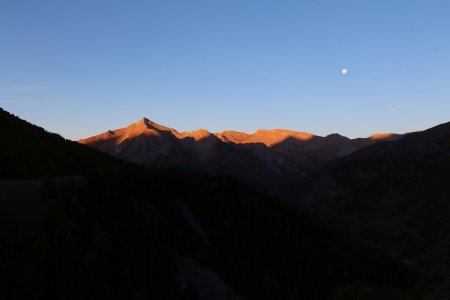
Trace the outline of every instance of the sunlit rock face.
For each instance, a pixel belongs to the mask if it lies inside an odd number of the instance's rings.
[[[248,134],[240,132],[230,131],[226,131],[215,134],[223,141],[230,142],[238,144],[261,143],[268,147],[272,147],[273,146],[284,142],[289,139],[295,139],[299,141],[306,141],[311,139],[316,136],[311,134],[307,133],[281,129],[265,130],[267,129],[260,129],[252,134]]]
[[[350,139],[338,134],[332,134],[325,137],[318,136],[308,133],[282,129],[260,129],[251,134],[229,130],[217,133],[212,133],[203,128],[190,132],[180,132],[144,118],[123,129],[111,130],[93,137],[78,141],[128,161],[150,166],[168,166],[198,172],[232,176],[241,180],[284,196],[292,196],[298,182],[307,175],[322,165],[336,158],[347,155],[361,148],[379,141],[402,138],[402,135],[388,135],[357,139]]]

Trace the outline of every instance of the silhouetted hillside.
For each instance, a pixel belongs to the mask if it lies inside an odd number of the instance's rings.
[[[74,142],[69,141],[54,133],[50,133],[39,127],[33,125],[16,117],[0,108],[0,178],[30,178],[54,176],[67,175],[85,175],[96,169],[105,169],[109,167],[118,168],[125,164],[119,160],[103,154],[96,150],[85,147]]]
[[[449,272],[450,266],[450,254],[447,249],[450,244],[450,122],[422,132],[413,133],[398,141],[378,143],[360,150],[348,156],[334,161],[325,166],[310,177],[302,190],[300,203],[316,212],[329,217],[356,236],[376,246],[388,254],[410,262],[421,270]]]
[[[162,169],[149,170],[123,162],[91,149],[62,139],[2,111],[0,115],[1,132],[0,161],[9,163],[9,167],[2,170],[0,187],[0,299],[277,299],[361,299],[358,295],[370,293],[376,299],[409,299],[412,291],[407,291],[419,276],[402,264],[387,258],[369,247],[323,225],[296,206],[282,200],[263,195],[229,178],[209,176],[195,176]]]

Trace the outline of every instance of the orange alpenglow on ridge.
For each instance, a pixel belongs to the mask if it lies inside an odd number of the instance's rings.
[[[350,139],[337,134],[333,134],[323,137],[304,132],[280,129],[260,129],[251,134],[229,130],[216,133],[212,133],[205,129],[200,129],[188,132],[180,132],[172,128],[160,125],[146,118],[142,119],[122,129],[110,130],[93,137],[81,140],[79,142],[131,162],[140,163],[147,165],[157,165],[186,167],[206,171],[228,170],[229,174],[236,174],[237,165],[246,164],[245,171],[251,172],[243,177],[252,176],[259,177],[258,171],[269,168],[269,173],[276,177],[279,172],[300,172],[301,176],[314,169],[318,166],[335,158],[344,156],[369,145],[383,141],[393,141],[402,137],[407,134],[377,133],[368,138],[362,138]]]
[[[267,146],[272,146],[280,143],[290,138],[298,140],[306,141],[311,139],[316,136],[309,133],[292,131],[291,130],[277,129],[268,130],[264,129],[258,129],[255,133],[251,134],[240,132],[232,131],[230,130],[215,134],[218,138],[225,142],[231,142],[236,144],[257,143],[261,143]]]
[[[217,139],[223,142],[237,144],[262,144],[268,147],[272,147],[292,139],[296,141],[307,142],[314,138],[323,139],[323,137],[317,136],[309,133],[290,130],[278,129],[259,129],[255,132],[250,134],[243,132],[228,130],[216,133],[212,133],[205,129],[200,129],[189,132],[180,132],[172,128],[161,125],[146,118],[142,118],[137,122],[132,124],[125,128],[114,130],[110,130],[106,132],[90,138],[80,140],[79,142],[83,144],[90,144],[100,142],[105,140],[109,140],[115,145],[121,144],[125,141],[141,136],[160,138],[165,141],[174,138],[180,140],[191,138],[195,141],[199,141],[214,138],[210,141]],[[394,140],[400,138],[405,135],[392,133],[376,133],[367,138],[368,141]]]
[[[172,134],[178,138],[182,135],[177,131],[171,128],[160,125],[146,118],[142,118],[137,122],[130,125],[128,127],[115,130],[109,130],[106,132],[96,136],[89,138],[85,139],[81,139],[79,142],[83,144],[89,144],[95,142],[110,139],[108,140],[113,140],[116,145],[120,145],[123,141],[134,138],[138,136],[159,136],[167,134]]]
[[[250,141],[253,142],[257,142],[262,143],[268,146],[271,146],[285,141],[291,138],[298,140],[305,141],[312,139],[315,135],[309,133],[280,129],[273,129],[271,130],[259,129],[251,136]]]
[[[198,129],[191,132],[179,132],[172,128],[161,125],[150,120],[145,117],[138,122],[128,127],[131,127],[136,135],[140,135],[144,134],[148,135],[156,132],[157,135],[160,135],[166,133],[172,134],[175,138],[182,139],[187,137],[191,137],[197,140],[201,140],[212,135],[210,132],[205,129]]]
[[[387,139],[397,135],[398,134],[390,133],[376,133],[372,135],[369,138],[372,140],[374,140]]]
[[[112,140],[116,146],[127,140],[140,136],[153,136],[157,137],[166,136],[171,136],[178,139],[193,138],[196,142],[207,138],[214,137],[222,141],[237,144],[261,143],[269,147],[279,144],[289,139],[294,139],[300,141],[307,141],[317,136],[309,133],[280,129],[260,129],[252,134],[229,130],[217,133],[211,133],[205,129],[200,129],[189,132],[179,132],[175,129],[158,124],[146,118],[139,119],[139,121],[121,129],[111,130],[96,136],[78,141],[83,144],[88,144],[98,142],[104,140]]]
[[[205,129],[198,129],[191,132],[183,132],[179,134],[181,135],[176,137],[179,138],[184,138],[189,137],[194,138],[195,141],[198,141],[209,137],[214,136],[214,135]]]
[[[229,142],[237,144],[241,144],[246,143],[249,138],[250,135],[246,133],[231,130],[227,130],[222,132],[216,133],[215,134],[221,141],[225,142]]]

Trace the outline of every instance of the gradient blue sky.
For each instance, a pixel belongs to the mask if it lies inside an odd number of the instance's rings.
[[[327,1],[275,0],[160,0],[156,1],[42,0],[0,0],[0,106],[13,113],[38,125],[72,139],[87,137],[106,130],[123,127],[145,116],[159,123],[184,131],[205,128],[211,131],[230,129],[251,132],[259,128],[284,128],[324,135],[337,132],[350,137],[367,136],[374,132],[403,132],[430,127],[450,120],[450,0],[331,0]],[[339,73],[344,66],[350,71],[345,77]]]

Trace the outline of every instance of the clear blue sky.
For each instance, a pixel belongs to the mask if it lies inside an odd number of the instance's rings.
[[[0,106],[25,119],[71,139],[86,137],[106,130],[123,127],[145,116],[157,122],[183,131],[204,128],[214,131],[229,129],[252,132],[258,128],[284,128],[324,135],[337,132],[350,137],[367,136],[374,132],[403,132],[430,127],[450,120],[450,1],[446,0],[309,0],[154,0],[139,1],[59,0],[0,0]],[[348,75],[340,75],[340,68],[349,68]]]

